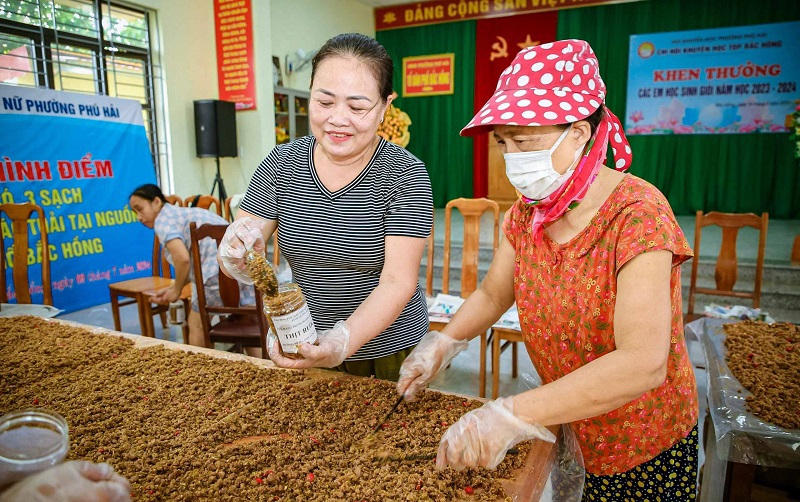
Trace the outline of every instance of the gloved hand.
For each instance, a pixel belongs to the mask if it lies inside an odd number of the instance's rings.
[[[467,340],[457,340],[437,331],[431,331],[424,336],[401,365],[397,387],[398,393],[404,395],[406,400],[412,401],[416,393],[430,383],[442,368],[447,366],[454,357],[467,348],[468,344]]]
[[[86,502],[126,502],[131,500],[131,486],[125,478],[117,474],[108,463],[98,464],[86,461],[68,461],[21,480],[0,494],[0,502],[66,502],[79,500]]]
[[[268,334],[268,353],[271,360],[279,367],[298,369],[316,367],[331,368],[340,365],[347,356],[349,348],[350,331],[344,321],[338,321],[331,329],[318,332],[318,344],[303,343],[298,346],[298,351],[304,359],[294,359],[286,357],[280,352],[280,343],[275,334],[270,330]]]
[[[266,224],[265,221],[249,217],[244,217],[233,222],[229,225],[218,248],[218,255],[222,264],[231,277],[244,284],[252,285],[253,281],[248,274],[245,258],[247,250],[252,249],[256,252],[263,254],[265,246],[263,236],[263,229]]]
[[[504,458],[508,449],[523,441],[536,438],[550,442],[555,442],[555,437],[546,427],[536,424],[532,425],[515,416],[513,412],[513,396],[488,402],[480,408],[470,411],[448,428],[441,440],[436,459],[436,468],[442,470],[448,465],[457,470],[461,470],[467,467],[480,466],[492,469],[496,468]]]

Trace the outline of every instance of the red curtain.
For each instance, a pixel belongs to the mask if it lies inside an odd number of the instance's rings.
[[[557,11],[548,12],[477,20],[476,25],[476,45],[474,111],[478,111],[494,92],[499,76],[523,47],[555,41],[558,16]],[[474,138],[473,153],[473,196],[477,198],[488,196],[488,138],[486,133]]]

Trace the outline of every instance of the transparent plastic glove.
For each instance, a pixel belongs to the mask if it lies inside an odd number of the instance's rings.
[[[117,474],[108,463],[98,464],[86,461],[68,461],[23,479],[10,487],[0,495],[0,502],[66,502],[70,501],[97,502],[126,502],[131,500],[131,486],[125,478]]]
[[[338,321],[331,329],[318,332],[318,344],[314,345],[307,343],[299,344],[298,351],[304,359],[294,359],[285,357],[280,350],[280,343],[276,336],[271,330],[268,334],[268,351],[270,359],[278,366],[292,369],[317,367],[330,368],[335,367],[341,364],[347,356],[349,348],[350,331],[344,321]]]
[[[398,393],[404,395],[406,400],[412,401],[419,390],[427,386],[435,377],[442,368],[447,366],[454,357],[467,348],[468,344],[467,340],[456,340],[438,331],[431,331],[425,335],[401,365],[397,387]]]
[[[248,273],[245,258],[246,252],[250,249],[263,254],[264,250],[263,229],[266,223],[261,220],[249,217],[245,217],[234,221],[228,227],[218,248],[218,255],[223,266],[230,276],[241,283],[250,285],[254,284]]]
[[[448,465],[457,470],[475,466],[480,466],[492,469],[496,468],[504,458],[508,449],[523,441],[536,438],[551,442],[555,442],[555,436],[543,426],[530,424],[513,415],[513,397],[508,397],[490,401],[480,408],[470,411],[448,428],[441,440],[436,460],[436,468],[442,470]]]

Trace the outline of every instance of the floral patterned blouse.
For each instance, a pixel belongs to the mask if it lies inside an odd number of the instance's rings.
[[[609,475],[626,471],[651,459],[669,448],[689,433],[698,420],[697,389],[683,334],[680,265],[693,254],[665,198],[654,186],[628,173],[614,190],[585,229],[567,243],[559,245],[544,233],[538,245],[530,232],[534,212],[520,200],[510,209],[503,226],[506,236],[515,249],[516,259],[514,287],[524,341],[532,361],[544,383],[549,383],[602,356],[615,350],[614,315],[618,271],[630,260],[642,253],[654,250],[667,250],[673,253],[671,280],[672,330],[667,376],[663,384],[615,410],[571,424],[581,447],[587,472],[596,475]]]

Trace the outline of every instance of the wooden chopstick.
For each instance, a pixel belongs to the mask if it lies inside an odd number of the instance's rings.
[[[384,456],[378,455],[372,458],[376,460],[389,461],[404,461],[427,460],[431,460],[436,458],[437,452],[428,452],[424,453],[414,453],[403,455],[390,455]],[[518,448],[512,448],[506,451],[506,455],[515,455],[519,453]]]

